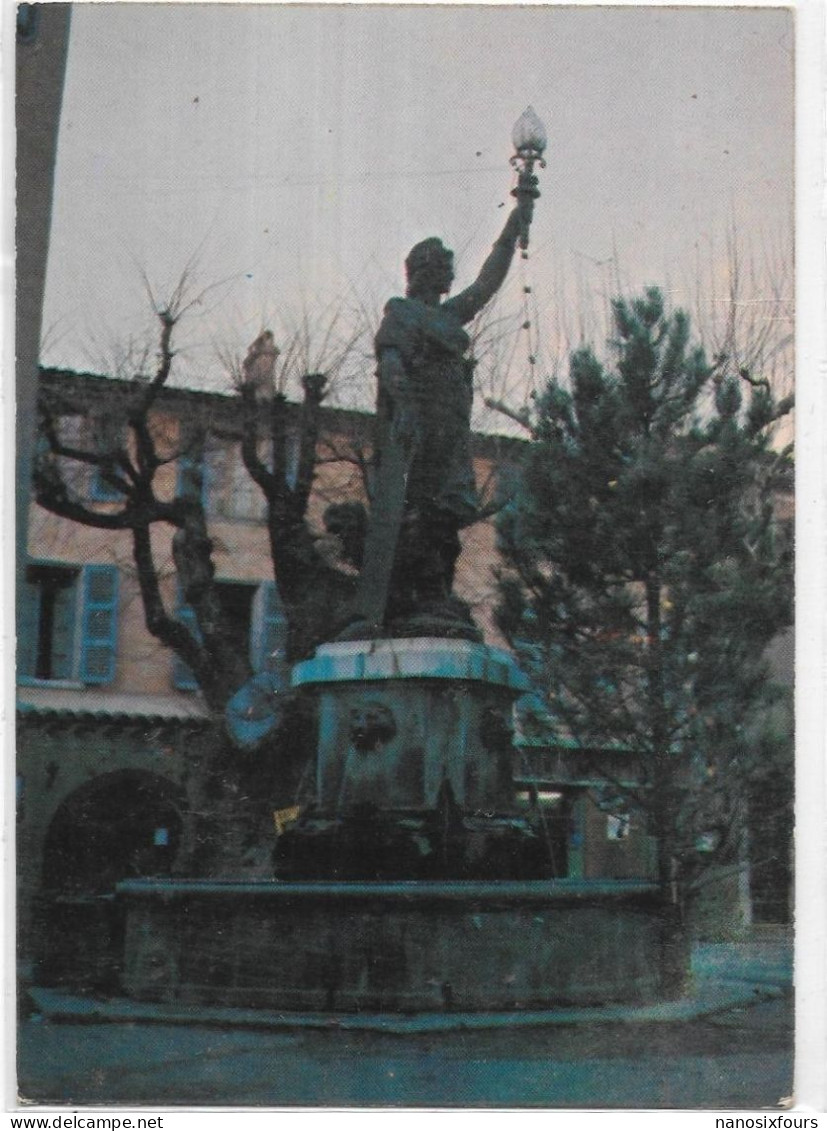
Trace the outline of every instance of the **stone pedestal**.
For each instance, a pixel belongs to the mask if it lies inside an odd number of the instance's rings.
[[[434,810],[447,783],[457,806],[465,813],[503,813],[512,807],[512,776],[511,709],[515,698],[528,688],[525,679],[507,654],[481,644],[437,637],[332,643],[319,647],[314,658],[294,667],[293,686],[315,690],[318,702],[318,739],[316,802],[319,814],[340,814],[368,804],[384,811]]]

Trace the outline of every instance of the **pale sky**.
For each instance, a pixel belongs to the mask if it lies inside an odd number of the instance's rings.
[[[793,212],[793,17],[787,10],[709,8],[448,7],[357,6],[75,4],[56,175],[54,218],[43,325],[46,364],[100,370],[147,324],[143,271],[161,298],[193,258],[196,288],[227,280],[209,293],[181,328],[180,380],[217,387],[226,383],[216,351],[242,350],[264,326],[289,324],[306,311],[311,320],[332,303],[376,309],[405,286],[402,263],[410,245],[427,235],[440,235],[457,253],[457,286],[470,282],[503,223],[512,182],[511,124],[530,102],[548,127],[548,167],[542,171],[529,260],[516,264],[499,304],[504,317],[519,317],[525,284],[532,287],[532,313],[545,372],[553,364],[560,337],[577,338],[579,307],[600,310],[617,277],[628,290],[655,282],[691,309],[698,275],[723,280],[728,229],[757,263],[770,257],[776,278],[791,266]],[[750,282],[752,302],[767,298],[763,264]]]

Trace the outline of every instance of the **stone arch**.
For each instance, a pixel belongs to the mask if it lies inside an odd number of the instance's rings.
[[[182,828],[183,790],[167,778],[145,770],[122,769],[97,776],[66,795],[56,809],[48,826],[43,846],[42,891],[69,895],[94,895],[111,891],[119,880],[138,875],[164,875],[170,872],[180,840]]]
[[[118,992],[122,970],[124,934],[123,909],[113,893],[117,881],[137,875],[165,875],[171,870],[182,831],[183,790],[167,778],[141,769],[123,769],[98,775],[67,794],[54,811],[46,833],[42,857],[42,882],[34,913],[33,942],[34,972],[39,984],[68,986],[80,991]]]

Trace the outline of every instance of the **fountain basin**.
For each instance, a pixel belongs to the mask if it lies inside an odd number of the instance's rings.
[[[319,882],[176,880],[139,879],[117,886],[126,921],[124,990],[136,1000],[352,1013],[363,1011],[507,1010],[654,1000],[663,991],[661,911],[656,885],[627,881],[479,881]]]

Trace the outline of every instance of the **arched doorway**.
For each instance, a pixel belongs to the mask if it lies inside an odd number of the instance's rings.
[[[121,770],[97,777],[66,796],[51,821],[44,843],[40,923],[42,944],[36,974],[44,984],[61,984],[90,989],[114,989],[117,983],[122,949],[122,921],[114,890],[119,880],[140,875],[161,876],[170,873],[181,838],[183,790],[161,776],[138,770]]]
[[[117,882],[130,876],[169,874],[180,839],[182,791],[167,779],[141,770],[123,770],[99,776],[66,797],[51,820],[44,847],[43,890],[65,894],[80,893],[90,894],[111,891]]]

